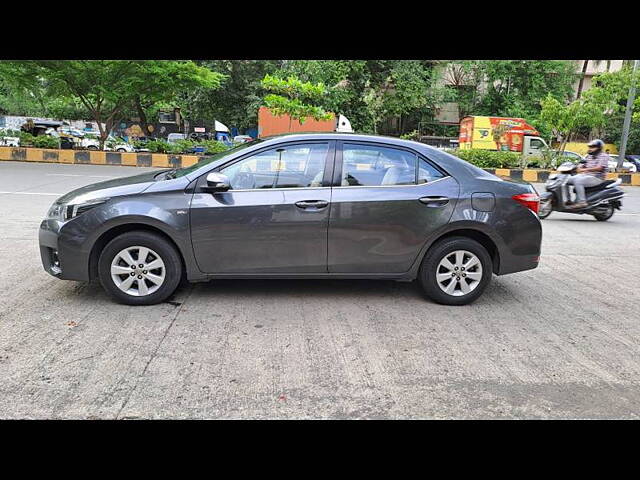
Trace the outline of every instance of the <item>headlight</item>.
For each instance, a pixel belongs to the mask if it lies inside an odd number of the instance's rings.
[[[62,216],[64,207],[64,204],[54,203],[50,208],[48,212],[47,213],[47,219],[63,220]]]
[[[97,199],[86,201],[87,202],[64,204],[54,203],[48,211],[47,218],[55,219],[61,221],[66,221],[72,219],[81,214],[99,205],[103,204],[109,200],[108,198],[103,198],[101,199]]]

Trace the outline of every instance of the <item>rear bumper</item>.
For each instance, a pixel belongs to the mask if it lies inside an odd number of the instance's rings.
[[[517,219],[513,217],[513,222],[507,231],[502,231],[502,238],[505,242],[504,247],[499,249],[499,265],[496,274],[502,275],[529,270],[536,268],[539,264],[541,252],[542,234],[542,225],[539,218],[534,212],[527,210],[526,212],[522,212]]]

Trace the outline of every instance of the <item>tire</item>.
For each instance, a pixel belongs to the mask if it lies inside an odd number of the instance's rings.
[[[419,280],[422,288],[427,297],[438,303],[446,305],[465,305],[474,301],[480,296],[491,281],[493,268],[491,256],[481,244],[467,237],[450,237],[436,243],[428,250],[423,260],[419,274]],[[473,258],[477,261],[476,265],[468,266],[469,277],[460,270],[461,266],[469,263]],[[457,272],[443,265],[448,257],[452,266],[459,264]],[[462,282],[467,286],[468,292],[464,294]],[[437,274],[441,274],[442,288],[437,278]],[[469,284],[470,274],[476,274],[474,279]],[[453,283],[453,292],[445,292]],[[458,256],[463,251],[461,263]],[[451,272],[452,280],[446,281]]]
[[[182,263],[180,255],[172,244],[159,235],[144,231],[133,231],[122,234],[110,241],[101,252],[98,264],[98,275],[103,288],[120,303],[131,305],[150,305],[160,303],[172,295],[180,283],[182,276]],[[140,260],[141,249],[148,249],[145,259]],[[140,268],[140,264],[158,267],[149,269]],[[131,260],[135,260],[134,265],[135,269],[131,267]],[[129,267],[134,275],[129,274]],[[141,277],[143,284],[138,282]]]
[[[593,214],[594,218],[599,221],[606,221],[612,217],[614,213],[614,209],[613,205],[609,204],[607,204],[606,211],[602,213]]]
[[[116,150],[118,151],[116,152],[122,153],[126,153],[126,150],[121,148],[120,148]]]
[[[549,217],[553,210],[551,201],[550,199],[548,200],[540,203],[538,214],[538,218],[541,220],[546,218]]]
[[[91,145],[93,146],[88,146],[87,148],[88,150],[97,151],[98,149],[98,147]]]

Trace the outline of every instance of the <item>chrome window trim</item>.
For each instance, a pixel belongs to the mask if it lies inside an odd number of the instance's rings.
[[[240,189],[236,190],[230,189],[222,193],[245,192],[265,192],[276,191],[299,190],[310,190],[339,189],[368,188],[391,188],[414,187],[419,187],[432,184],[453,177],[450,175],[445,176],[429,182],[419,184],[403,185],[391,185],[369,186],[356,186],[312,187],[293,187],[289,188],[285,187],[275,188],[251,189]]]
[[[240,189],[234,190],[233,188],[221,193],[244,192],[264,192],[277,191],[300,190],[314,190],[329,189],[333,187],[291,187],[290,188],[286,187],[271,188],[249,189]]]
[[[360,188],[390,188],[413,187],[418,187],[432,184],[448,178],[452,178],[450,174],[432,181],[418,184],[402,185],[390,185],[364,186],[360,185],[338,186],[332,187],[335,188],[345,189]]]

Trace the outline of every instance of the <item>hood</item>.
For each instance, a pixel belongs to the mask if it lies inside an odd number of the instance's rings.
[[[100,182],[88,185],[72,191],[64,195],[57,200],[57,203],[77,203],[100,198],[121,196],[141,193],[152,184],[154,183],[159,171],[153,171],[128,177],[119,178]]]

